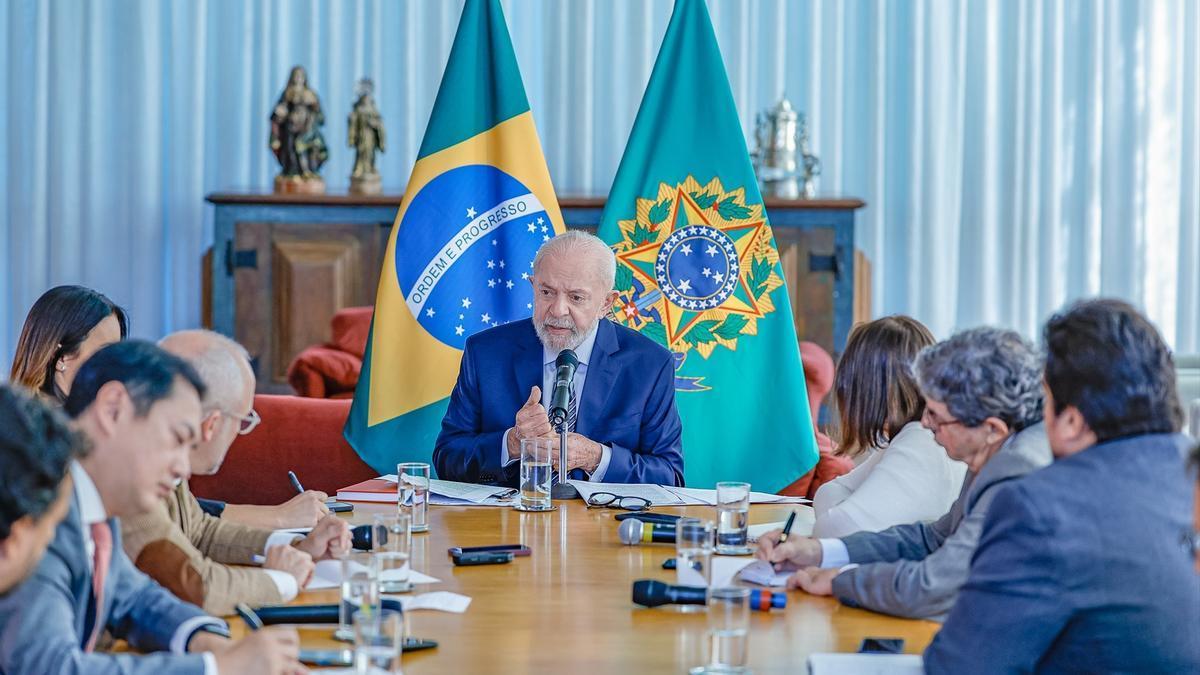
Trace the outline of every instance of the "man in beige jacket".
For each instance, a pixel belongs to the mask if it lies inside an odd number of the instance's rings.
[[[179,597],[215,615],[233,614],[235,604],[265,605],[289,601],[309,582],[316,560],[334,558],[350,549],[350,535],[346,521],[327,513],[307,536],[252,527],[209,515],[202,510],[184,480],[157,508],[147,514],[122,521],[123,548],[138,568]],[[207,475],[216,473],[236,435],[250,432],[258,418],[252,409],[255,381],[245,349],[224,336],[207,331],[191,330],[169,335],[160,342],[162,348],[190,362],[209,387],[204,399],[199,441],[191,454],[192,473]]]

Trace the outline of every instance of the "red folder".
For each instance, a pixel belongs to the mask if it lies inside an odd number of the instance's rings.
[[[348,501],[397,503],[398,499],[397,484],[380,478],[374,478],[339,489],[336,495],[337,500]]]

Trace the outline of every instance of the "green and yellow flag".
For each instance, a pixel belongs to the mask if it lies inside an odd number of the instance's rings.
[[[345,436],[364,461],[382,473],[394,473],[397,461],[429,461],[458,371],[465,340],[477,331],[532,315],[532,286],[527,282],[537,248],[564,228],[499,0],[466,0],[425,136],[391,233],[380,277],[370,337]]]
[[[710,487],[719,480],[749,481],[756,490],[776,492],[815,466],[818,457],[795,331],[778,252],[763,206],[714,32],[703,0],[676,0],[675,8],[597,231],[616,250],[618,305],[614,308],[620,322],[667,346],[676,357],[676,399],[682,420],[686,483],[692,487]]]

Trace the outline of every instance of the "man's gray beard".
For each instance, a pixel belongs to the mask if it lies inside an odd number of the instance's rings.
[[[566,349],[575,350],[580,346],[590,331],[598,323],[598,319],[586,330],[580,331],[577,325],[572,333],[564,338],[558,338],[550,334],[543,323],[535,322],[535,331],[541,343],[549,350],[553,352],[560,352]]]

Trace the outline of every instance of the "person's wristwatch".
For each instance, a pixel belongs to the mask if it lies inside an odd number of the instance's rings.
[[[204,632],[219,636],[227,639],[231,639],[231,632],[226,624],[223,623],[219,624],[204,624],[191,633],[185,645],[185,651],[189,650],[191,639],[201,632]]]

